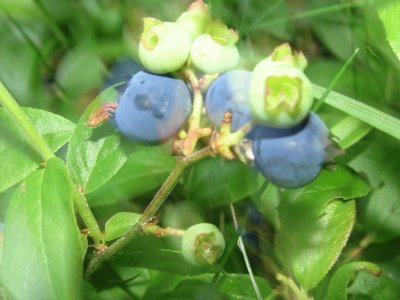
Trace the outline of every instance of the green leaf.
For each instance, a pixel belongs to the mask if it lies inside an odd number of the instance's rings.
[[[348,289],[349,299],[368,299],[391,300],[396,300],[400,299],[400,285],[399,281],[392,278],[392,274],[382,274],[378,276],[370,272],[360,271],[354,281]]]
[[[117,91],[112,88],[108,88],[97,97],[86,110],[76,127],[70,141],[67,157],[67,164],[76,181],[84,188],[85,193],[89,193],[95,190],[104,184],[112,178],[126,161],[127,157],[121,146],[120,137],[116,132],[109,132],[104,125],[99,127],[93,128],[85,125],[89,116],[99,108],[103,99],[109,102],[116,101],[117,97]]]
[[[211,207],[224,205],[236,202],[255,194],[259,187],[261,182],[261,178],[255,170],[237,160],[230,161],[218,158],[211,158],[200,162],[191,169],[184,186],[186,198],[200,205]]]
[[[88,200],[92,206],[98,206],[107,205],[111,202],[115,203],[122,199],[132,198],[146,193],[160,186],[164,181],[174,166],[176,161],[170,154],[168,150],[162,146],[154,147],[146,147],[136,145],[134,151],[129,156],[126,162],[112,179],[104,186],[92,193],[88,195]]]
[[[105,237],[104,237],[106,241],[110,241],[119,237],[126,233],[131,227],[133,227],[140,218],[141,214],[134,213],[128,212],[119,212],[111,217],[105,224]]]
[[[13,122],[3,108],[0,108],[0,164],[2,168],[0,175],[0,192],[6,190],[20,181],[37,168],[42,161],[41,157],[26,143],[23,135],[20,131],[18,126]],[[48,143],[52,150],[56,151],[66,143],[70,138],[75,127],[73,123],[62,117],[46,111],[30,108],[23,108],[28,116],[33,122],[40,133]]]
[[[339,139],[339,144],[342,149],[346,149],[360,141],[364,136],[370,132],[371,127],[365,123],[357,119],[350,116],[347,116],[334,125],[330,130],[333,135]]]
[[[400,60],[400,17],[399,19],[400,11],[400,5],[399,1],[395,0],[376,0],[375,3],[379,16],[379,17],[383,24],[386,32],[386,37],[390,45],[397,56]]]
[[[365,270],[377,276],[381,273],[380,268],[376,265],[372,263],[366,262],[352,262],[340,267],[334,274],[331,279],[329,284],[327,298],[329,300],[347,300],[347,288],[350,282],[355,276],[357,271]]]
[[[49,159],[47,168],[34,171],[29,175],[21,186],[15,193],[8,209],[5,222],[4,241],[2,254],[1,279],[7,293],[16,299],[79,299],[82,280],[82,252],[77,224],[74,216],[72,186],[63,162],[57,158]]]
[[[192,299],[193,296],[196,299],[232,299],[243,300],[258,299],[256,294],[250,278],[248,274],[228,274],[229,278],[226,278],[216,285],[212,284],[214,274],[207,273],[182,279],[175,288],[172,294],[175,298],[173,299]],[[254,276],[263,299],[265,299],[272,294],[272,290],[265,278]]]
[[[145,249],[141,250],[131,250],[125,251],[117,255],[113,261],[115,264],[124,266],[141,267],[156,270],[178,274],[189,274],[193,272],[193,267],[186,262],[183,258],[182,253],[179,251],[167,249]]]
[[[361,102],[333,91],[332,90],[324,101],[324,102],[339,110],[343,111],[349,115],[354,117],[400,140],[400,119],[394,117]],[[325,88],[314,84],[313,87],[314,94],[316,98],[319,98],[324,94]]]
[[[400,160],[396,158],[399,152],[400,142],[395,140],[388,140],[378,135],[374,139],[370,139],[364,143],[359,144],[354,150],[358,155],[349,163],[353,168],[359,172],[363,172],[368,178],[374,188],[369,198],[360,203],[360,220],[365,226],[366,231],[374,237],[374,242],[384,242],[394,238],[400,235],[400,187],[398,177],[398,173],[400,169]]]
[[[365,196],[369,191],[369,186],[357,175],[347,168],[338,165],[336,171],[323,170],[314,182],[301,189],[282,191],[280,195],[280,203],[278,207],[279,225],[276,230],[275,243],[275,251],[278,258],[288,273],[295,278],[304,289],[309,290],[315,287],[324,277],[337,259],[349,236],[355,221],[355,201],[350,199]]]

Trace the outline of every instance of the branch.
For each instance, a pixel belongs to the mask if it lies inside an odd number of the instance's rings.
[[[115,254],[131,241],[138,232],[142,231],[142,229],[157,213],[159,209],[172,191],[183,174],[186,169],[190,166],[202,159],[213,155],[213,152],[209,146],[202,149],[185,158],[181,158],[176,165],[167,178],[143,213],[138,222],[126,233],[115,242],[103,251],[95,253],[91,260],[89,262],[86,272],[86,278],[89,279],[94,272],[99,269],[104,262]]]

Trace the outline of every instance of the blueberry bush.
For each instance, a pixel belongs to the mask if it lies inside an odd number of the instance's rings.
[[[100,1],[0,0],[0,29],[2,45],[0,52],[0,241],[0,299],[328,299],[400,299],[400,156],[400,4],[398,0],[260,1],[233,0],[185,1]]]

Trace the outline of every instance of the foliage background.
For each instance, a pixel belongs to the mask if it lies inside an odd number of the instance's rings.
[[[58,114],[76,123],[86,107],[104,87],[112,65],[122,57],[136,58],[137,41],[141,31],[141,17],[152,16],[165,20],[175,20],[190,1],[105,1],[0,0],[0,78],[21,105],[47,110]],[[329,0],[325,1],[309,0],[266,1],[212,0],[212,14],[221,18],[231,27],[238,29],[240,35],[241,67],[249,70],[262,58],[270,54],[275,46],[287,41],[295,48],[304,52],[310,63],[306,73],[314,83],[327,87],[356,48],[361,49],[333,89],[400,118],[400,63],[386,38],[386,33],[377,11],[392,2]],[[352,233],[336,266],[312,293],[316,299],[324,299],[330,279],[336,268],[348,261],[362,260],[375,263],[381,267],[383,275],[377,278],[365,272],[360,272],[348,290],[350,299],[378,299],[383,292],[389,293],[383,299],[398,299],[400,294],[400,186],[398,178],[400,145],[398,140],[324,104],[319,112],[335,135],[341,138],[346,147],[346,155],[340,158],[339,162],[350,166],[364,177],[371,187],[371,194],[356,200],[357,219]],[[233,236],[233,229],[228,203],[235,203],[240,222],[244,228],[247,246],[260,285],[266,295],[276,283],[271,261],[277,261],[272,249],[275,242],[278,198],[273,187],[263,188],[263,180],[252,170],[236,162],[224,162],[214,159],[202,162],[189,171],[171,196],[161,215],[163,225],[185,228],[201,220],[218,224],[224,228],[227,235]],[[171,238],[161,241],[148,238],[143,238],[99,272],[88,289],[93,293],[97,288],[99,299],[157,298],[162,293],[179,297],[187,296],[188,290],[192,293],[210,293],[210,287],[196,284],[195,279],[211,280],[213,276],[206,274],[191,278],[192,282],[179,286],[183,275],[192,271],[178,260],[174,266],[162,258],[162,252],[149,256],[148,249],[176,248],[177,241]],[[175,161],[169,155],[167,147],[144,147],[123,141],[128,160],[110,181],[87,195],[90,204],[102,227],[112,215],[120,211],[140,212],[173,167]],[[230,273],[247,274],[241,254],[236,248],[230,255],[226,269]],[[0,222],[4,221],[5,212],[15,188],[10,188],[0,194]],[[310,229],[310,224],[300,222],[307,218],[307,212],[302,212],[296,226],[299,234]],[[252,286],[237,291],[238,299],[253,299]],[[62,158],[66,156],[66,146],[57,151]],[[295,233],[289,233],[285,239],[291,239]]]

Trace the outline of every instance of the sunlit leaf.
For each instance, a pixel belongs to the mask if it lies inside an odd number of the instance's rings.
[[[83,255],[73,207],[73,196],[71,183],[63,162],[57,158],[49,159],[47,168],[35,171],[27,177],[23,184],[16,190],[8,209],[5,222],[4,241],[2,254],[1,279],[7,293],[14,299],[79,299],[82,279],[82,259]]]
[[[94,128],[85,125],[89,116],[99,108],[103,98],[110,102],[116,101],[117,97],[117,91],[111,87],[107,89],[97,97],[85,111],[75,129],[70,141],[67,157],[67,164],[77,183],[82,186],[85,192],[89,193],[95,190],[104,184],[112,178],[126,161],[127,157],[121,146],[119,134],[115,132],[111,129],[106,127],[107,124]]]
[[[106,223],[105,226],[105,240],[108,241],[115,239],[121,236],[126,233],[129,229],[134,226],[141,216],[140,214],[128,212],[119,212],[111,217]]]
[[[42,161],[41,157],[32,149],[26,141],[20,129],[10,118],[3,109],[0,109],[0,165],[3,169],[0,173],[0,192],[1,192],[14,185],[20,181],[37,168]],[[75,127],[73,123],[62,117],[46,111],[30,108],[23,108],[27,115],[33,122],[39,132],[47,142],[53,151],[57,150],[65,144],[70,138]]]

